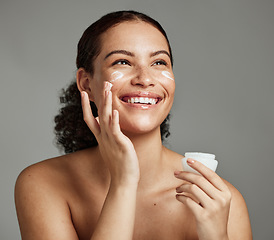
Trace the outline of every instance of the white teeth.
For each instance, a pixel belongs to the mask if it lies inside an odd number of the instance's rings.
[[[154,98],[142,97],[138,97],[140,98],[136,97],[135,98],[133,97],[131,98],[130,98],[126,101],[129,103],[135,103],[148,104],[155,105],[157,101],[158,100]]]

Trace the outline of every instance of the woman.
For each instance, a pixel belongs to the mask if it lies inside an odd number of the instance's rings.
[[[192,159],[188,159],[188,164],[203,175],[199,175],[182,171],[181,160],[183,156],[164,147],[161,139],[167,135],[167,117],[172,106],[175,88],[174,76],[172,70],[172,53],[166,34],[158,22],[143,14],[132,11],[121,11],[106,15],[90,26],[84,33],[78,45],[77,68],[77,83],[72,84],[63,99],[67,104],[56,118],[56,129],[59,141],[70,154],[41,162],[25,169],[18,178],[15,190],[15,198],[22,239],[101,239],[143,239],[205,239],[215,240],[226,239],[252,239],[247,208],[241,195],[233,186],[206,167]],[[83,111],[80,111],[80,92]],[[79,91],[75,93],[76,85]]]

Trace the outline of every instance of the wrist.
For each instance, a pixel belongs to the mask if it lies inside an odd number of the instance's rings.
[[[129,181],[121,180],[111,179],[110,186],[110,190],[125,192],[132,192],[137,191],[138,185],[138,181],[134,180],[127,180]]]
[[[108,192],[108,198],[113,200],[114,199],[118,200],[121,204],[123,201],[125,205],[129,204],[136,202],[137,192],[138,185],[134,184],[129,185],[123,184],[119,184],[112,182],[111,183]],[[125,201],[127,202],[124,202]]]
[[[216,238],[216,240],[229,240],[228,236],[226,236],[222,238]],[[199,240],[204,240],[204,239],[205,238],[199,238]],[[213,238],[210,238],[210,240],[213,240]],[[209,238],[207,238],[205,239],[206,240]],[[214,237],[214,239],[215,239],[215,238]]]
[[[228,234],[226,233],[217,233],[216,231],[212,232],[214,231],[209,231],[207,230],[202,233],[198,234],[199,236],[199,240],[229,240]]]

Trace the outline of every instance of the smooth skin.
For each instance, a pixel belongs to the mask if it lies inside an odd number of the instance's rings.
[[[175,82],[160,76],[162,71],[172,72],[168,49],[167,42],[160,32],[152,26],[143,22],[136,21],[122,23],[108,30],[102,37],[102,49],[94,64],[94,74],[90,75],[83,69],[77,70],[77,83],[81,94],[84,119],[98,141],[99,146],[55,158],[46,160],[28,167],[19,175],[15,189],[15,199],[22,240],[45,239],[72,240],[77,239],[154,240],[213,239],[247,240],[252,239],[250,224],[245,201],[237,189],[200,163],[190,159],[188,163],[202,175],[184,172],[181,163],[183,156],[164,147],[161,142],[160,125],[170,110],[173,102]],[[161,101],[153,107],[146,109],[125,103],[121,100],[121,96],[134,93],[147,93],[161,95]],[[118,70],[126,76],[114,82],[112,88],[109,82],[111,73]],[[89,104],[90,99],[98,106],[99,118],[93,118]],[[119,50],[127,50],[114,53],[105,58],[110,53]]]

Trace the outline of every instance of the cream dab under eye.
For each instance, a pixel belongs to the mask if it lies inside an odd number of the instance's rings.
[[[174,77],[173,79],[172,76],[170,72],[166,71],[162,71],[162,75],[169,79],[170,79],[174,81]]]
[[[113,82],[117,80],[122,78],[124,75],[124,74],[118,71],[116,71],[112,73],[111,76],[110,82]]]

